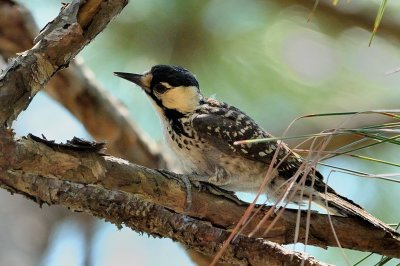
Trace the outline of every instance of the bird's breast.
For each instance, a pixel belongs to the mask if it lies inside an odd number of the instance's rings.
[[[174,153],[180,162],[182,166],[182,170],[186,173],[191,173],[195,172],[201,174],[207,174],[209,167],[206,160],[205,161],[205,156],[208,152],[208,148],[205,141],[201,138],[197,134],[190,125],[189,119],[180,119],[176,121],[166,121],[165,129],[164,133],[167,144]]]

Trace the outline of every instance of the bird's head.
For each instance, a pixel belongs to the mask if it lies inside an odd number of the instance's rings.
[[[173,113],[176,115],[184,115],[192,112],[200,105],[203,100],[203,96],[201,95],[198,82],[194,75],[187,70],[179,66],[163,65],[155,65],[148,71],[142,74],[138,74],[119,72],[114,72],[115,75],[122,78],[130,81],[140,86],[159,108],[160,111],[167,115]]]

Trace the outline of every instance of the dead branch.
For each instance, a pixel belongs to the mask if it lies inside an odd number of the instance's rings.
[[[164,207],[177,213],[183,214],[209,222],[219,228],[230,230],[239,220],[247,208],[247,204],[243,202],[239,204],[234,200],[227,198],[224,191],[204,184],[201,189],[195,188],[191,190],[192,201],[191,208],[186,211],[186,203],[187,197],[185,184],[181,181],[185,178],[163,170],[155,170],[136,165],[114,157],[102,155],[92,148],[78,149],[70,145],[61,145],[43,140],[28,138],[18,139],[15,143],[12,139],[3,137],[0,145],[2,154],[8,154],[7,158],[0,158],[0,166],[4,171],[13,172],[17,170],[32,176],[50,176],[65,181],[88,185],[93,184],[109,189],[122,191],[131,194],[140,195],[141,199]],[[332,221],[341,244],[345,248],[374,252],[393,257],[400,257],[400,236],[391,229],[384,230],[357,217],[342,217],[332,216]],[[268,240],[283,244],[293,243],[296,224],[296,211],[287,209],[280,221],[267,235],[262,234],[271,223],[274,217],[270,218],[255,237],[261,237]],[[311,217],[312,225],[310,230],[308,243],[319,247],[338,246],[331,231],[327,215],[313,213]],[[254,218],[242,233],[245,235],[255,228],[268,208],[264,207],[263,211]],[[300,227],[300,242],[305,240],[306,213],[303,213],[303,217]]]
[[[228,231],[211,226],[209,223],[176,214],[161,207],[141,200],[136,196],[119,191],[105,189],[96,185],[87,185],[55,179],[55,178],[29,174],[15,169],[2,175],[0,185],[13,193],[22,194],[39,203],[46,203],[50,205],[59,204],[75,211],[86,212],[120,226],[125,225],[136,231],[146,232],[156,237],[169,237],[184,244],[189,247],[211,256],[215,253],[229,235]],[[280,245],[267,241],[241,236],[231,245],[224,256],[224,262],[246,265],[300,265],[302,260],[306,261],[303,265],[327,265],[297,252],[290,252],[284,249]]]
[[[44,28],[35,40],[36,44],[29,50],[19,55],[11,62],[6,70],[0,77],[0,124],[10,124],[20,112],[26,108],[32,98],[48,81],[53,75],[61,69],[66,67],[79,51],[93,39],[98,33],[102,31],[112,18],[119,13],[127,3],[127,0],[116,0],[112,1],[96,0],[83,1],[75,0],[62,9],[59,16],[57,17]]]

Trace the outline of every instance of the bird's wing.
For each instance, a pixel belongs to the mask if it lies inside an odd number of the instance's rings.
[[[202,113],[193,118],[192,123],[193,127],[199,135],[202,138],[206,140],[213,146],[225,153],[232,156],[240,156],[251,160],[269,163],[275,150],[276,146],[276,142],[265,142],[248,145],[234,145],[235,141],[252,139],[267,138],[272,136],[263,130],[249,117],[235,108],[229,107],[225,104],[225,106],[205,106]]]
[[[192,119],[192,125],[199,136],[209,142],[211,146],[218,148],[221,151],[233,157],[239,156],[247,159],[264,163],[270,164],[274,154],[278,145],[277,141],[260,142],[251,144],[234,145],[234,141],[253,139],[268,138],[273,136],[261,128],[254,120],[238,109],[225,103],[222,103],[215,100],[209,99],[207,104],[202,107],[199,111],[200,114]],[[293,177],[303,162],[300,157],[288,148],[282,141],[275,165],[279,164],[278,171],[280,176],[285,179]],[[312,170],[307,176],[304,185],[309,186],[313,185],[318,192],[325,192],[325,184],[323,181],[323,176],[317,171]],[[331,193],[336,194],[334,190],[328,186],[327,191]],[[298,180],[302,177],[300,174]]]
[[[238,109],[225,103],[218,102],[214,100],[208,99],[208,104],[203,106],[198,115],[192,119],[192,125],[201,138],[205,139],[213,146],[225,153],[232,156],[239,156],[251,160],[269,164],[276,150],[278,144],[277,141],[260,142],[251,144],[234,145],[234,141],[253,139],[269,138],[273,136],[261,128],[254,120]],[[286,169],[291,164],[295,163],[293,169],[297,169],[302,162],[292,153],[284,160]],[[278,154],[278,161],[282,160],[288,153],[291,153],[290,149],[283,143]]]

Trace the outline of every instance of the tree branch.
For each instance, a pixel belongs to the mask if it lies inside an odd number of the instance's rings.
[[[100,32],[101,32],[113,17],[118,14],[127,3],[127,0],[115,0],[111,1],[99,0],[73,0],[70,4],[63,8],[58,17],[57,17],[45,27],[36,39],[36,43],[32,49],[21,54],[10,63],[8,68],[0,77],[0,124],[10,124],[20,112],[28,106],[29,102],[32,98],[48,81],[53,75],[61,69],[66,67],[72,59],[86,45]]]
[[[146,232],[156,237],[169,237],[184,244],[189,247],[211,256],[215,254],[228,236],[228,231],[214,227],[208,223],[180,215],[153,204],[142,201],[139,197],[116,190],[108,190],[96,185],[87,185],[65,181],[39,175],[26,173],[20,170],[13,170],[2,174],[0,185],[14,193],[22,194],[33,200],[51,205],[56,204],[62,205],[74,211],[84,211],[113,223],[120,227],[124,224],[136,231]],[[225,262],[248,265],[300,265],[303,259],[306,265],[326,265],[317,261],[310,257],[305,257],[302,253],[294,252],[289,252],[278,245],[268,241],[240,236],[228,249],[223,258]]]
[[[7,159],[3,156],[0,160],[0,168],[8,172],[21,171],[32,176],[47,176],[81,184],[93,184],[109,189],[117,190],[131,194],[139,195],[142,200],[163,206],[170,210],[209,222],[219,228],[229,230],[237,223],[247,208],[247,203],[239,203],[224,196],[224,191],[208,185],[203,185],[201,190],[195,188],[191,191],[192,203],[190,210],[185,210],[187,197],[185,184],[181,181],[184,177],[162,170],[154,170],[139,166],[114,157],[102,155],[90,148],[76,148],[80,145],[62,145],[43,140],[28,138],[20,139],[14,142],[10,137],[4,137],[4,132],[0,145],[2,154],[8,154]],[[389,229],[385,230],[357,217],[344,217],[332,216],[331,218],[342,247],[352,249],[374,252],[393,257],[400,257],[400,239],[397,233]],[[267,235],[263,234],[275,217],[271,217],[263,226],[254,237],[261,237],[278,243],[285,244],[293,243],[296,224],[297,211],[291,210],[286,210],[277,225],[273,227]],[[312,213],[311,218],[312,224],[309,234],[308,244],[322,247],[331,246],[338,246],[330,229],[330,224],[327,215]],[[261,220],[268,208],[264,207],[260,213],[256,215],[242,233],[244,235],[248,234]],[[304,243],[306,223],[306,213],[303,213],[300,225],[299,241]],[[1,181],[9,184],[8,178],[4,180],[2,176]]]

